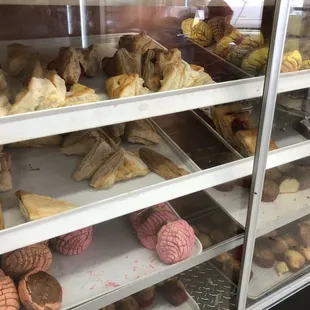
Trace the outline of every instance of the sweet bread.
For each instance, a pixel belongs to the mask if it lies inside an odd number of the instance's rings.
[[[190,38],[191,39],[200,45],[204,46],[208,46],[212,43],[214,34],[213,35],[212,26],[208,23],[206,23],[202,21],[200,21],[194,26],[193,26],[191,31]]]
[[[264,47],[255,50],[249,53],[243,60],[241,64],[241,68],[245,71],[252,75],[257,75],[264,72],[265,67],[267,63],[268,55],[268,47]]]
[[[284,53],[281,66],[281,73],[298,71],[301,68],[302,64],[302,57],[299,51],[297,50],[292,51],[294,52],[290,52]]]

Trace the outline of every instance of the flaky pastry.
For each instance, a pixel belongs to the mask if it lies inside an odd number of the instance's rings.
[[[88,87],[84,85],[78,83],[71,86],[70,91],[66,94],[65,101],[64,105],[67,106],[76,105],[86,103],[96,102],[99,101],[99,97],[95,92],[95,90]]]

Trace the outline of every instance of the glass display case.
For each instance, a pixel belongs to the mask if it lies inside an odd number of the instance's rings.
[[[267,309],[310,284],[310,239],[310,101],[309,2],[300,0],[231,1],[215,0],[162,1],[122,0],[0,0],[0,242],[1,265],[0,274],[0,309],[77,309],[81,310],[198,309]]]

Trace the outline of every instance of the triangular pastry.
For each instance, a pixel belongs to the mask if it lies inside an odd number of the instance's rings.
[[[147,88],[143,87],[143,83],[144,83],[143,79],[138,76],[140,75],[134,74],[129,75],[123,74],[121,75],[109,78],[106,82],[106,88],[110,99],[113,99],[129,97],[145,94],[149,93],[150,92]]]
[[[99,134],[95,131],[97,130],[86,130],[84,131],[78,132],[76,133],[72,133],[65,137],[62,148],[60,150],[62,154],[68,155],[72,155],[85,156],[99,139]]]
[[[91,77],[95,76],[100,69],[101,67],[101,57],[97,47],[97,45],[92,44],[94,45],[90,45],[88,48],[82,49],[76,49],[79,57],[79,61],[81,65],[83,71],[83,75],[90,77]]]
[[[109,131],[110,132],[112,137],[119,137],[123,135],[125,131],[126,123],[118,123],[120,124],[116,124],[110,125],[107,127]]]
[[[28,221],[36,220],[61,213],[75,208],[77,207],[77,205],[61,200],[55,199],[48,196],[39,195],[23,191],[17,191],[16,195],[19,201],[20,210],[24,218]]]
[[[238,131],[235,135],[235,143],[236,147],[241,154],[245,156],[253,156],[255,153],[257,138],[258,133],[258,129],[256,127],[255,129],[247,130],[242,130]],[[270,142],[269,151],[274,150],[278,148],[275,142],[271,139]]]
[[[0,192],[4,192],[8,191],[12,189],[12,174],[11,169],[12,165],[12,161],[10,153],[6,153],[2,152],[4,153],[0,153]]]
[[[159,135],[157,133],[156,129],[150,120],[146,119],[142,120],[139,120],[127,123],[127,125],[125,131],[125,136],[127,141],[133,143],[138,143],[146,145],[159,144],[159,143],[161,139]]]
[[[79,105],[79,104],[95,102],[99,101],[99,97],[95,92],[95,90],[84,85],[77,83],[72,86],[67,94],[65,98],[65,106]]]
[[[150,37],[144,32],[142,32],[136,35],[124,35],[120,38],[119,43],[119,48],[125,48],[130,52],[137,52],[143,54],[150,49],[154,49],[158,47],[157,46],[151,37]]]
[[[5,116],[9,114],[11,109],[11,105],[9,101],[7,96],[5,95],[0,95],[0,117],[3,116]]]
[[[91,186],[97,189],[103,189],[111,187],[115,182],[118,170],[123,164],[125,159],[124,154],[124,149],[121,148],[106,160],[97,171],[93,176],[90,183]]]
[[[73,178],[77,181],[81,181],[85,179],[90,179],[99,168],[107,159],[111,153],[111,148],[104,140],[100,138],[93,146],[89,152],[81,162],[78,167],[76,171],[73,175]]]
[[[19,148],[26,147],[31,147],[36,148],[47,147],[58,146],[62,143],[62,139],[63,140],[61,135],[52,135],[54,136],[50,136],[39,138],[28,140],[18,142],[10,144],[8,145],[11,147],[21,147]]]
[[[228,114],[239,113],[244,106],[240,103],[235,103],[231,104],[223,105],[211,107],[211,116],[215,126],[217,132],[222,135],[222,132],[219,124],[219,120],[225,115]]]
[[[145,176],[149,171],[148,167],[147,167],[143,161],[132,153],[125,150],[124,155],[124,161],[123,163],[118,170],[116,175],[115,182],[123,180],[127,180],[136,177],[141,176]]]
[[[234,146],[235,144],[234,137],[236,133],[240,130],[247,130],[252,129],[255,127],[253,122],[252,121],[249,116],[249,112],[242,112],[240,113],[223,115],[219,121],[219,125],[221,129],[222,135],[227,142],[231,145]]]
[[[96,131],[101,139],[105,140],[106,143],[111,147],[112,153],[116,152],[120,147],[120,143],[117,142],[108,135],[104,128],[97,128]]]

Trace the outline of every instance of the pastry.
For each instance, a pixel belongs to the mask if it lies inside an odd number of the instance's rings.
[[[310,69],[310,59],[306,59],[308,60],[303,60],[301,64],[300,70],[306,70]]]
[[[195,78],[193,82],[189,87],[202,86],[202,85],[213,84],[215,83],[209,74],[205,72],[203,67],[197,65],[191,64],[190,66],[192,70],[193,70],[199,73],[197,77]]]
[[[0,69],[0,95],[3,96],[7,97],[7,99],[10,99],[10,93],[9,86],[7,80],[7,73]]]
[[[223,264],[224,264],[230,260],[235,258],[233,256],[232,254],[228,252],[225,252],[215,257],[215,260],[220,263]]]
[[[277,237],[273,238],[268,238],[268,244],[270,248],[273,252],[275,254],[275,258],[278,260],[283,260],[283,254],[287,251],[289,250],[289,246],[286,242],[285,240],[280,237]]]
[[[222,242],[228,238],[228,236],[226,232],[220,228],[219,228],[212,230],[210,234],[211,239],[215,241],[217,243],[218,243]]]
[[[305,246],[301,245],[297,247],[296,250],[304,256],[309,263],[310,260],[310,248],[309,246]]]
[[[93,239],[93,227],[91,226],[59,236],[50,240],[50,244],[55,251],[60,253],[64,255],[76,255],[81,253],[87,250],[91,244]]]
[[[221,117],[218,121],[218,123],[220,127],[222,135],[224,138],[230,145],[235,146],[235,142],[234,137],[237,132],[241,130],[247,130],[254,129],[254,124],[250,118],[249,113],[247,112],[242,112],[240,113],[230,114],[226,114]]]
[[[228,52],[230,47],[234,41],[232,37],[228,36],[224,36],[215,46],[214,50],[212,51],[216,54],[224,58],[226,58],[226,56]]]
[[[230,44],[229,48],[226,52],[225,50],[225,59],[229,62],[236,66],[240,67],[242,63],[243,59],[252,49],[250,50],[243,46],[238,45],[234,44]]]
[[[308,246],[310,246],[310,224],[305,223],[301,223],[299,227],[299,233],[300,239],[303,245]]]
[[[200,84],[198,85],[194,84],[201,80],[201,72],[197,71],[187,63],[182,63],[178,64],[172,64],[166,67],[163,72],[163,78],[161,81],[161,86],[159,90],[160,92],[165,91],[174,90],[184,88],[202,85]],[[214,82],[208,74],[208,78],[206,84],[209,84]]]
[[[209,225],[211,224],[206,223],[205,219],[202,219],[197,221],[197,224],[199,231],[209,235],[212,231],[214,229]]]
[[[128,75],[132,75],[136,74],[141,76],[141,60],[142,54],[135,52],[130,53],[125,48],[121,48],[116,51],[113,57],[107,57],[103,58],[102,63],[102,68],[104,72],[110,76],[116,76],[124,74]]]
[[[258,129],[254,128],[255,129],[245,130],[239,130],[235,135],[235,144],[237,148],[243,155],[248,156],[253,156],[255,153],[257,137],[258,133]],[[271,138],[270,143],[269,151],[271,151],[277,149],[277,146],[273,140]]]
[[[96,45],[92,44],[88,48],[82,49],[76,49],[78,54],[79,62],[81,64],[82,70],[82,74],[86,76],[91,77],[95,76],[99,71],[101,67],[101,57]]]
[[[176,165],[170,160],[162,155],[148,148],[143,147],[139,149],[140,158],[141,158],[151,171],[159,175],[165,179],[167,180],[182,176],[189,174],[187,171],[182,168],[180,168]]]
[[[264,38],[262,33],[256,33],[244,37],[239,46],[241,47],[239,48],[244,48],[248,50],[249,51],[251,51],[260,47],[264,44]]]
[[[132,295],[121,300],[116,303],[116,309],[119,310],[139,310],[141,309],[138,303]]]
[[[275,256],[273,251],[268,247],[264,245],[256,245],[254,251],[254,255],[253,259],[256,264],[260,267],[265,268],[270,268],[274,266],[275,262]]]
[[[194,245],[195,239],[194,231],[191,227],[186,221],[182,220],[178,220],[167,224],[162,227],[158,233],[157,237],[157,241],[156,250],[160,258],[164,263],[169,264],[173,264],[184,260],[188,258],[191,254]]]
[[[208,247],[212,246],[212,241],[210,237],[206,234],[202,232],[200,232],[197,236],[202,245],[203,249],[210,248]]]
[[[285,176],[275,181],[278,183],[279,188],[279,192],[280,194],[285,193],[297,193],[300,187],[300,183],[296,178],[288,177],[290,176]]]
[[[18,291],[21,301],[27,310],[40,310],[44,309],[53,310],[60,310],[63,296],[62,288],[58,281],[51,275],[41,270],[33,270],[23,276],[19,283],[18,287]]]
[[[146,119],[142,120],[139,120],[127,123],[125,130],[125,139],[129,142],[133,143],[137,143],[146,145],[159,144],[159,143],[161,139],[157,132],[157,131],[154,125],[150,120]]]
[[[0,117],[3,116],[5,116],[9,114],[11,109],[11,105],[9,101],[7,96],[5,95],[0,95]]]
[[[99,139],[99,133],[95,130],[89,129],[91,130],[85,130],[71,133],[64,138],[62,147],[60,150],[61,153],[67,155],[74,155],[83,156],[87,155],[94,145]]]
[[[0,286],[0,309],[7,310],[19,310],[20,308],[20,302],[19,297],[16,286],[15,285],[13,281],[9,276],[5,276],[5,275],[1,269]]]
[[[57,71],[60,76],[64,79],[66,84],[71,85],[77,84],[81,75],[81,70],[79,58],[79,53],[75,48],[71,47],[62,47],[59,51],[58,58],[56,61]]]
[[[149,173],[149,169],[148,168],[143,161],[132,153],[127,151],[126,150],[123,154],[124,160],[123,164],[120,166],[116,174],[115,181],[119,181],[126,180],[136,177],[140,176],[144,176]]]
[[[99,96],[95,93],[95,90],[84,85],[77,83],[73,85],[72,85],[69,91],[66,95],[65,99],[64,106],[69,106],[82,104],[87,103],[96,102],[100,100]]]
[[[268,47],[263,47],[254,50],[249,53],[248,55],[243,58],[241,65],[241,69],[242,69],[252,75],[257,75],[263,73],[264,73],[265,67],[267,63],[268,55],[268,51],[269,51]]]
[[[234,283],[238,283],[239,279],[239,276],[241,268],[241,263],[240,261],[235,259],[236,258],[234,258],[227,260],[224,264],[222,268],[223,268],[223,271],[228,278],[232,280]]]
[[[111,148],[112,152],[115,152],[120,149],[120,143],[116,143],[107,133],[104,128],[97,128],[96,131],[101,139],[103,139]]]
[[[13,188],[12,183],[12,171],[11,173],[12,163],[11,155],[12,154],[3,152],[1,153],[0,154],[0,192],[5,192],[10,190]]]
[[[298,245],[298,242],[295,236],[289,233],[286,234],[280,237],[288,244],[288,245],[290,248],[295,247]]]
[[[277,262],[275,266],[276,271],[279,277],[280,276],[281,276],[286,273],[290,271],[289,270],[288,267],[286,263],[282,261],[278,262]]]
[[[298,177],[298,181],[300,185],[299,188],[299,190],[305,190],[310,188],[310,172],[308,171],[303,173]]]
[[[128,75],[125,74],[121,75],[109,78],[106,82],[106,88],[110,99],[113,99],[122,98],[140,95],[149,93],[149,90],[143,86],[144,81],[136,74],[134,74]]]
[[[9,72],[12,76],[19,76],[23,75],[30,74],[35,66],[40,57],[39,53],[32,47],[16,43],[9,45],[7,49],[8,64],[8,68]]]
[[[264,183],[262,197],[262,202],[272,202],[276,199],[279,194],[279,186],[273,181],[269,180],[265,180]]]
[[[196,19],[192,18],[188,18],[184,20],[183,20],[181,24],[181,29],[184,36],[190,37],[191,35],[192,29],[199,21]]]
[[[171,304],[176,307],[180,306],[181,305],[188,300],[188,296],[184,286],[182,282],[179,280],[175,279],[171,279],[159,287],[162,294],[165,299]]]
[[[16,114],[29,112],[34,111],[47,109],[61,107],[64,103],[65,98],[63,92],[58,88],[48,79],[44,78],[44,79],[32,77],[28,86],[28,87],[23,89],[20,93],[17,94],[15,102],[12,106],[9,114]]]
[[[277,167],[281,172],[281,173],[285,174],[289,174],[294,172],[296,168],[294,164],[290,163],[286,163],[288,164],[281,165]]]
[[[297,50],[295,50],[291,52],[284,53],[281,66],[281,73],[298,71],[301,68],[302,64],[302,57],[299,51]]]
[[[136,226],[136,232],[139,239],[142,245],[148,249],[153,250],[156,248],[157,240],[157,234],[163,225],[177,220],[176,215],[169,210],[160,210],[156,212],[152,212],[139,226]]]
[[[124,123],[118,123],[120,124],[115,124],[108,126],[108,129],[112,137],[119,137],[123,135],[125,131],[126,125],[128,124]]]
[[[77,169],[73,175],[73,178],[77,181],[81,181],[85,179],[91,179],[91,178],[99,168],[107,159],[110,155],[112,151],[111,152],[111,147],[103,140],[100,137],[99,139],[93,146],[88,153],[83,159],[79,165]]]
[[[216,16],[211,18],[208,20],[208,25],[210,28],[213,35],[215,41],[218,42],[224,37],[225,28],[226,26],[225,17],[220,16]]]
[[[135,52],[143,54],[150,49],[158,48],[152,38],[147,35],[146,33],[142,32],[140,34],[136,35],[125,35],[120,38],[119,43],[119,48],[124,48],[128,50],[130,52]]]
[[[304,266],[306,262],[306,259],[302,254],[295,250],[288,250],[288,251],[284,253],[284,259],[290,271],[294,272],[297,271],[301,270]]]
[[[220,124],[219,123],[223,116],[227,114],[231,114],[240,113],[242,108],[245,106],[240,103],[232,103],[234,104],[230,104],[215,106],[211,107],[211,113],[212,121],[213,121],[217,132],[223,136],[223,135]]]
[[[116,308],[115,304],[110,304],[112,305],[109,305],[99,310],[116,310]]]
[[[282,176],[282,175],[281,171],[277,168],[274,168],[270,169],[266,170],[266,171],[265,175],[266,179],[274,181],[279,180]]]
[[[8,253],[3,254],[1,257],[1,266],[4,272],[9,276],[13,278],[18,278],[26,273],[35,269],[46,270],[50,265],[52,261],[52,254],[48,247],[42,243],[39,243],[22,248],[16,250]]]
[[[20,210],[24,218],[28,221],[36,220],[39,219],[58,214],[62,212],[68,211],[77,207],[77,205],[61,200],[56,199],[46,196],[34,194],[28,192],[22,191],[17,191],[16,195],[19,201]]]
[[[46,147],[59,146],[62,142],[63,140],[61,135],[52,135],[54,136],[50,136],[39,138],[17,142],[8,145],[11,147],[17,147],[21,148],[28,147],[39,148]]]
[[[153,303],[155,295],[155,286],[151,286],[151,287],[145,289],[133,295],[134,298],[142,308],[148,307]]]
[[[97,189],[102,189],[111,187],[115,182],[118,171],[125,161],[124,150],[121,148],[106,160],[100,167],[93,176],[91,180],[90,185]]]

